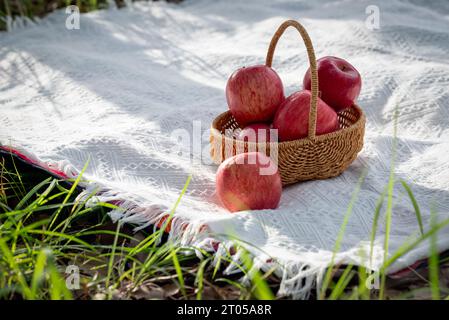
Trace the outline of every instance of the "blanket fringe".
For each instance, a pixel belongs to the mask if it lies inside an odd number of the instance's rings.
[[[231,261],[222,272],[226,275],[243,273],[241,267],[244,263],[244,259],[252,258],[252,266],[240,279],[243,284],[249,284],[255,272],[260,271],[264,272],[271,271],[280,278],[280,286],[277,295],[281,297],[287,296],[296,299],[308,299],[314,287],[319,287],[327,266],[323,265],[317,266],[304,262],[275,260],[266,253],[256,248],[236,240],[213,234],[204,222],[200,221],[192,222],[175,214],[172,218],[170,225],[166,230],[168,234],[168,240],[177,246],[194,248],[196,254],[200,259],[204,258],[202,251],[212,252],[214,256],[210,267],[214,267],[221,261]],[[119,190],[115,190],[96,182],[83,179],[79,184],[84,189],[75,200],[83,203],[87,207],[94,207],[100,203],[108,203],[117,206],[107,213],[114,222],[135,225],[134,232],[152,226],[155,231],[163,225],[167,218],[170,210],[165,205],[144,203],[133,194]],[[0,148],[16,155],[28,162],[60,177],[73,179],[77,177],[80,172],[68,161],[45,161],[40,159],[35,155],[20,148],[0,145]]]
[[[222,261],[230,261],[222,273],[228,275],[243,273],[240,267],[244,264],[245,252],[252,260],[252,267],[241,277],[240,282],[244,285],[250,284],[255,272],[260,271],[264,272],[271,271],[281,279],[278,297],[286,296],[296,299],[308,299],[314,287],[320,285],[326,266],[314,266],[309,263],[301,262],[292,262],[284,263],[274,260],[268,255],[254,248],[249,248],[237,240],[216,236],[209,232],[206,225],[201,222],[194,222],[188,221],[178,216],[173,215],[168,233],[168,239],[176,246],[194,247],[196,255],[201,259],[205,257],[201,251],[212,252],[214,256],[211,265],[211,269]],[[168,211],[168,207],[154,204],[145,206],[139,206],[132,200],[122,200],[132,196],[122,192],[101,188],[96,184],[91,184],[78,197],[78,201],[83,201],[88,208],[94,206],[99,202],[113,203],[118,209],[113,209],[108,213],[114,222],[127,223],[137,226],[133,229],[137,231],[152,225],[155,230],[166,222]]]

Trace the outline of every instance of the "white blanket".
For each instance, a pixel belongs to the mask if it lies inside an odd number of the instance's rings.
[[[335,262],[362,264],[376,271],[383,262],[384,219],[385,205],[382,210],[372,263],[366,258],[376,203],[388,182],[392,158],[394,109],[398,106],[397,153],[395,163],[395,178],[409,182],[421,209],[425,230],[429,229],[431,208],[443,219],[449,217],[449,6],[446,1],[366,1],[352,0],[335,2],[266,0],[260,1],[219,1],[194,0],[177,5],[162,3],[138,3],[121,10],[110,9],[81,15],[79,30],[67,30],[65,11],[57,11],[35,25],[0,34],[0,144],[21,150],[44,167],[65,171],[66,176],[73,176],[91,159],[85,175],[97,183],[84,183],[89,191],[101,186],[97,199],[108,201],[119,200],[126,212],[114,210],[111,217],[143,226],[156,222],[173,206],[189,174],[193,174],[193,179],[176,212],[170,236],[179,244],[192,244],[211,249],[211,238],[222,240],[216,256],[233,243],[224,233],[231,234],[249,243],[245,245],[254,255],[257,267],[270,268],[269,255],[281,264],[277,271],[282,278],[281,293],[304,299],[331,260],[336,238],[360,176],[365,169],[367,174],[356,200]],[[235,69],[245,65],[262,64],[272,35],[280,23],[290,17],[303,23],[313,40],[317,56],[334,55],[349,60],[360,72],[364,81],[359,103],[367,115],[365,145],[357,160],[338,178],[300,183],[284,189],[279,209],[230,214],[218,205],[214,192],[216,166],[210,164],[207,131],[214,117],[227,109],[224,91],[227,78]],[[286,31],[278,46],[273,65],[283,80],[288,94],[301,88],[302,77],[308,66],[305,50],[295,30]],[[419,228],[412,204],[400,183],[396,183],[389,251],[390,256],[404,243],[419,236]],[[429,255],[428,243],[424,242],[394,263],[388,270],[393,273]],[[379,8],[379,29],[368,28],[366,7],[373,4]],[[449,233],[446,228],[439,233],[437,246],[440,251],[449,249]]]

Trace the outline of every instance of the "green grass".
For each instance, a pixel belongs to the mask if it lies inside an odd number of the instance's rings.
[[[344,214],[344,219],[336,240],[333,253],[330,264],[331,267],[329,267],[325,275],[322,287],[319,289],[321,290],[319,298],[323,300],[326,296],[326,292],[332,279],[333,268],[335,261],[336,254],[340,251],[341,243],[343,239],[345,232],[346,227],[352,212],[353,207],[357,199],[358,194],[360,190],[365,177],[365,173],[363,173],[360,178],[358,182],[357,187],[352,197],[345,215]],[[331,296],[335,298],[335,291]]]
[[[222,272],[227,263],[233,263],[231,256],[224,257],[221,266],[212,267],[213,255],[202,251],[204,259],[199,260],[194,253],[194,248],[175,247],[161,228],[155,233],[142,231],[135,233],[129,227],[120,223],[114,224],[108,218],[107,211],[118,207],[100,202],[96,207],[88,208],[76,198],[80,191],[78,184],[83,181],[82,175],[70,183],[40,174],[11,156],[0,158],[0,299],[70,299],[161,298],[182,299],[239,298],[273,298],[272,288],[265,282],[265,274],[257,273],[250,276],[251,282],[248,286],[242,286],[236,281],[242,276],[227,277],[228,282],[224,282]],[[65,283],[65,268],[73,263],[80,269],[80,289],[68,290]],[[191,180],[189,176],[183,190],[163,226],[168,225]],[[250,266],[247,260],[238,266],[244,273]],[[40,183],[33,184],[37,179],[41,179]]]

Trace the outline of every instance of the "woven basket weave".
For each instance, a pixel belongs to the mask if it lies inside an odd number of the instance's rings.
[[[362,149],[366,117],[360,107],[354,105],[338,113],[340,129],[334,132],[316,136],[316,116],[318,93],[318,79],[315,54],[309,35],[301,24],[293,20],[287,20],[278,29],[271,40],[266,59],[266,65],[271,67],[274,52],[277,42],[285,30],[290,26],[295,27],[299,32],[306,46],[311,70],[311,104],[309,118],[308,137],[296,140],[283,142],[259,143],[248,142],[235,139],[235,135],[240,128],[238,124],[229,111],[219,115],[212,123],[210,139],[211,147],[211,156],[214,162],[219,164],[227,158],[243,152],[256,151],[264,152],[277,162],[283,185],[286,185],[306,180],[331,178],[340,174],[356,159],[358,152]]]

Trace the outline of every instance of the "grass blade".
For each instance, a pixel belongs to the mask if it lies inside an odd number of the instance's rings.
[[[88,159],[85,164],[83,168],[72,185],[64,200],[61,205],[62,205],[57,211],[54,216],[49,226],[49,229],[51,229],[53,225],[56,221],[59,215],[62,210],[62,206],[66,204],[74,192],[77,186],[80,182],[83,175],[89,164],[89,161],[91,160]]]
[[[418,223],[421,233],[422,234],[424,234],[424,230],[421,213],[419,206],[415,198],[411,189],[408,185],[404,180],[400,180],[402,185],[406,191],[411,201],[414,208]]]
[[[118,236],[120,231],[121,225],[121,221],[117,222],[117,226],[111,251],[111,255],[109,260],[108,267],[106,282],[105,286],[108,293],[109,300],[111,298],[112,292],[109,292],[109,285],[111,280],[115,255],[116,249],[117,248]]]
[[[370,244],[370,266],[372,266],[374,250],[374,243],[377,232],[378,224],[379,219],[381,210],[383,205],[387,190],[384,190],[381,195],[376,205],[373,221],[371,233]]]
[[[436,233],[430,236],[430,246],[429,269],[429,274],[432,297],[432,300],[440,300],[441,298],[439,284],[439,255],[437,249],[437,235]],[[436,218],[436,213],[431,209],[431,227],[435,226]]]
[[[335,300],[339,298],[343,293],[351,279],[352,279],[354,275],[355,274],[351,273],[353,266],[354,265],[348,265],[345,269],[344,271],[337,282],[330,296],[329,295],[329,300]]]
[[[392,151],[392,157],[390,171],[389,179],[387,187],[387,205],[385,217],[385,223],[384,250],[384,262],[387,260],[389,251],[389,240],[391,229],[392,214],[393,204],[393,194],[395,182],[395,174],[394,170],[396,157],[397,139],[397,131],[398,109],[396,105],[394,116],[394,121]],[[386,285],[386,273],[381,273],[381,281],[379,295],[379,299],[381,300],[384,298]]]
[[[360,190],[364,180],[366,176],[366,170],[361,175],[358,181],[355,191],[354,191],[349,204],[346,212],[336,240],[331,260],[326,273],[324,279],[322,286],[319,290],[320,290],[319,298],[324,299],[326,295],[326,291],[330,283],[332,278],[333,268],[335,261],[336,254],[339,252],[341,245],[349,219],[352,213],[353,207],[357,199]]]
[[[172,250],[171,256],[173,261],[173,264],[175,268],[179,283],[180,289],[184,297],[186,296],[186,292],[185,287],[184,278],[182,270],[177,256],[177,250]]]
[[[208,262],[210,262],[207,260],[205,260],[200,263],[197,274],[195,278],[195,283],[197,287],[197,293],[196,298],[197,300],[201,300],[204,287],[204,272]]]
[[[16,204],[15,210],[20,210],[27,201],[34,195],[45,185],[49,183],[52,179],[51,176],[43,181],[32,188],[31,191],[26,194],[20,201],[17,205]],[[49,188],[54,186],[56,180],[53,180],[50,185]]]
[[[252,292],[257,299],[262,300],[272,300],[276,299],[266,281],[262,276],[259,270],[253,270],[253,263],[249,253],[245,249],[241,256],[242,261],[244,266],[247,271],[246,273],[250,278],[253,285]],[[243,250],[243,248],[240,249]]]

